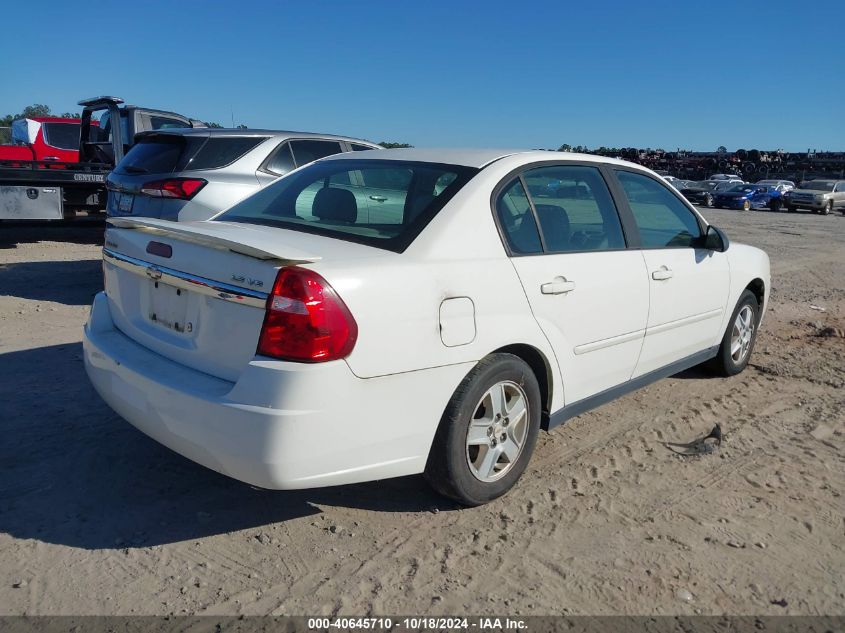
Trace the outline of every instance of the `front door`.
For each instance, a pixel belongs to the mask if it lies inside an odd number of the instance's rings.
[[[616,173],[625,194],[638,231],[648,278],[650,304],[647,328],[639,360],[634,375],[639,376],[681,360],[717,345],[721,337],[720,328],[729,290],[729,270],[726,254],[702,248],[702,225],[695,213],[664,184],[646,174],[618,169]]]

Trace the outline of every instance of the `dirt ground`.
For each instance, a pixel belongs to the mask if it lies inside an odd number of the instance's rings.
[[[429,492],[420,476],[324,490],[280,492],[259,491],[195,465],[146,438],[110,411],[90,387],[83,369],[80,335],[92,297],[101,285],[99,227],[0,226],[0,614],[480,614],[758,614],[845,614],[845,337],[845,217],[705,211],[731,238],[764,248],[772,259],[773,295],[750,368],[735,378],[719,379],[691,370],[585,415],[541,438],[526,476],[509,495],[483,508],[461,509]],[[689,459],[666,450],[663,441],[687,441],[708,432],[719,421],[726,437],[717,453]]]

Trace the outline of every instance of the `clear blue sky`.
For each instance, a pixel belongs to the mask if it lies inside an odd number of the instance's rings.
[[[190,2],[135,2],[4,4],[4,32],[0,42],[0,113],[17,112],[30,103],[45,103],[55,111],[76,110],[79,98],[111,93],[137,104],[173,110],[208,121],[244,123],[249,126],[339,133],[424,146],[556,147],[560,144],[713,149],[720,145],[736,148],[845,150],[845,0],[803,2],[766,1],[654,2],[632,0],[599,2],[415,0],[404,1]]]

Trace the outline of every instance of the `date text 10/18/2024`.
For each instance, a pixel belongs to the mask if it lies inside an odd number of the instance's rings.
[[[424,629],[447,630],[479,630],[488,631],[511,630],[515,631],[528,629],[525,621],[520,619],[493,617],[459,618],[418,616],[414,617],[391,618],[385,617],[376,618],[358,617],[308,618],[307,624],[308,630],[389,630],[398,629],[417,630]]]

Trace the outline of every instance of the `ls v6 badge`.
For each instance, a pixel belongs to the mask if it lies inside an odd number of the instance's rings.
[[[256,279],[249,278],[243,275],[233,274],[232,276],[232,280],[242,283],[246,282],[249,286],[256,287],[263,287],[263,281]]]

